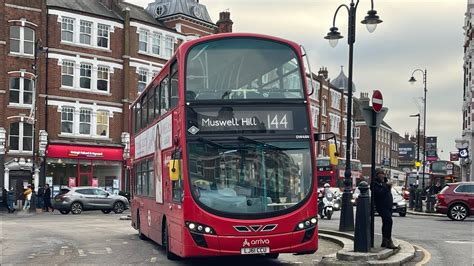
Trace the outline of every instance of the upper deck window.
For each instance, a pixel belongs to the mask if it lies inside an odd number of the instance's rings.
[[[186,101],[213,100],[252,100],[275,99],[300,99],[304,98],[303,82],[297,55],[291,47],[282,43],[263,39],[243,38],[230,38],[201,43],[191,48],[186,58]]]

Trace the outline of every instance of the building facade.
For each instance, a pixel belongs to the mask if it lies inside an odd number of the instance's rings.
[[[463,181],[470,181],[474,180],[473,176],[474,172],[473,156],[474,148],[474,100],[473,96],[474,92],[474,86],[472,77],[474,74],[472,64],[474,53],[474,43],[473,41],[474,33],[472,24],[474,15],[474,0],[468,0],[467,6],[467,10],[465,14],[464,32],[465,36],[464,47],[464,75],[463,98],[462,110],[463,114],[462,132],[460,138],[456,139],[456,148],[461,149],[467,149],[468,153],[468,157],[464,158],[460,158],[461,174]]]
[[[328,74],[328,70],[323,67],[318,71],[318,75],[313,74],[312,77],[308,75],[307,80],[309,91],[314,89],[313,94],[310,94],[312,122],[315,132],[334,132],[336,135],[338,150],[341,157],[345,157],[346,143],[347,101],[347,93],[342,89],[338,88],[331,83]],[[322,142],[318,142],[316,148],[316,153],[318,157],[323,157],[328,156],[328,143]]]
[[[119,0],[80,0],[76,1],[58,0],[37,1],[19,0],[0,0],[0,60],[5,63],[0,65],[0,111],[5,115],[0,118],[0,138],[1,128],[5,129],[5,146],[0,158],[1,170],[0,185],[17,187],[18,192],[27,184],[42,185],[46,183],[52,185],[55,192],[62,186],[98,186],[114,192],[128,187],[125,168],[128,154],[127,146],[129,141],[129,106],[158,73],[180,44],[188,40],[232,29],[232,23],[229,12],[221,13],[218,23],[213,23],[205,7],[196,0],[157,0],[144,8]]]

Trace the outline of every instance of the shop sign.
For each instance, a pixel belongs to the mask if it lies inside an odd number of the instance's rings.
[[[69,153],[69,157],[78,157],[95,158],[103,158],[104,156],[105,155],[101,152],[84,151],[80,151],[72,150]]]
[[[77,159],[104,160],[119,161],[123,160],[123,148],[119,147],[112,147],[90,146],[79,146],[71,145],[53,144],[49,144],[47,150],[47,157],[52,158],[70,158]]]

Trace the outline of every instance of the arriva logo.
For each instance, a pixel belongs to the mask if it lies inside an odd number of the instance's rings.
[[[248,247],[255,245],[266,245],[270,244],[270,240],[268,239],[260,239],[252,240],[249,242],[246,238],[243,243],[243,247],[249,246]]]

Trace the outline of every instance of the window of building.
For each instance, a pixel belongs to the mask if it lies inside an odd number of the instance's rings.
[[[171,68],[171,74],[170,93],[170,108],[177,106],[178,102],[178,64],[176,60],[172,65]]]
[[[144,30],[140,30],[139,33],[139,51],[146,52],[148,52],[148,31]]]
[[[27,55],[34,55],[34,42],[35,34],[34,30],[26,27],[16,26],[10,26],[10,51],[11,53]]]
[[[61,28],[61,39],[62,41],[73,42],[74,40],[74,21],[76,21],[72,18],[66,17],[62,17]]]
[[[10,80],[9,84],[10,84],[9,90],[10,96],[10,101],[9,101],[11,104],[30,105],[32,104],[33,95],[33,91],[34,81],[30,79],[22,77],[11,77]]]
[[[165,39],[165,43],[164,50],[165,48],[164,55],[167,57],[171,57],[173,53],[173,37],[171,37],[167,36]]]
[[[107,92],[109,87],[109,69],[108,67],[100,66],[98,67],[97,80],[97,88],[100,92],[101,91]]]
[[[97,39],[97,46],[99,47],[108,48],[109,46],[109,34],[110,26],[102,24],[98,24]]]
[[[80,115],[79,134],[81,134],[90,135],[91,131],[91,110],[87,109],[81,109],[80,111]]]
[[[341,93],[335,91],[331,91],[331,107],[335,109],[340,110]]]
[[[61,114],[61,133],[73,133],[74,110],[74,108],[70,107],[69,107],[62,107]]]
[[[33,131],[33,125],[25,122],[18,122],[10,124],[9,141],[9,149],[12,151],[20,151],[18,152],[27,151],[32,151]]]
[[[61,82],[62,86],[73,87],[74,85],[74,62],[68,61],[63,61],[62,64],[62,68],[61,73],[62,71],[62,77]]]
[[[144,69],[139,69],[138,78],[138,93],[142,93],[146,87],[146,86],[148,82],[148,78],[147,80],[148,74],[148,70]]]
[[[91,89],[91,81],[92,65],[88,64],[81,64],[80,69],[80,87],[86,89]]]
[[[156,55],[160,55],[161,43],[161,35],[157,33],[153,33],[152,36],[152,47],[151,52]]]
[[[109,122],[108,124],[109,116],[107,111],[98,111],[97,114],[97,129],[96,134],[100,136],[108,136],[109,126],[108,128]]]
[[[88,21],[85,21],[81,20],[80,23],[80,43],[90,45],[91,43],[92,26],[92,22]]]

